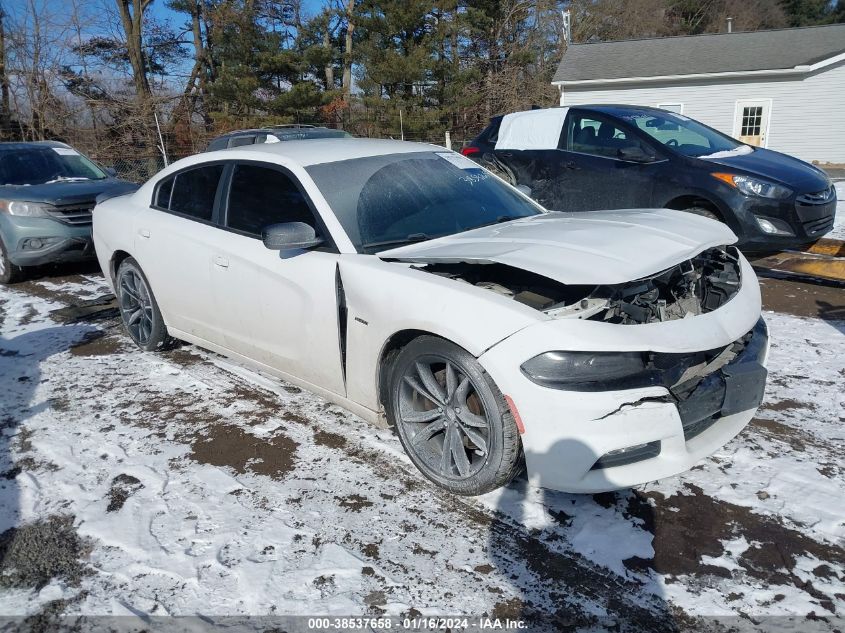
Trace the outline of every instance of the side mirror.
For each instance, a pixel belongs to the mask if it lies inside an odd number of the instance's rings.
[[[630,162],[643,163],[653,162],[656,158],[654,155],[646,153],[640,146],[635,145],[630,147],[620,148],[617,153],[619,159]]]
[[[267,226],[262,231],[262,241],[267,249],[280,251],[312,248],[322,244],[324,240],[317,236],[313,227],[303,222],[287,222]]]

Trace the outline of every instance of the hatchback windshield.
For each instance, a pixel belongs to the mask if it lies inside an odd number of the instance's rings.
[[[98,180],[106,178],[106,174],[91,161],[71,148],[44,146],[46,147],[28,147],[20,149],[9,149],[0,151],[0,185],[34,185],[55,182],[80,180]]]
[[[656,113],[648,111],[633,111],[615,115],[637,127],[652,138],[664,145],[687,156],[699,157],[718,152],[731,151],[745,145],[739,142],[687,117],[667,112]]]
[[[535,215],[542,212],[540,207],[526,199],[470,160],[451,152],[415,152],[347,160],[311,166],[307,170],[326,199],[354,245],[359,251],[374,252],[415,242],[457,233],[482,226]]]

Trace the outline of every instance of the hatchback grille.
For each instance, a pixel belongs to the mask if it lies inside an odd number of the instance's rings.
[[[829,202],[835,198],[835,190],[832,185],[824,190],[812,193],[802,194],[797,197],[797,201],[801,204],[810,205],[824,204]]]
[[[64,223],[74,225],[86,225],[92,223],[92,210],[94,206],[94,201],[83,203],[57,206],[49,211],[50,215],[54,218]]]
[[[834,222],[834,216],[832,213],[830,216],[807,222],[803,224],[805,232],[809,235],[823,234],[826,233],[832,229]]]

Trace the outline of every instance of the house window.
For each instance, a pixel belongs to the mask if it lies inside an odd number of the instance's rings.
[[[683,103],[665,103],[663,104],[658,104],[657,107],[664,110],[678,114],[683,114]]]
[[[740,136],[761,136],[763,106],[747,106],[743,108],[741,126]]]

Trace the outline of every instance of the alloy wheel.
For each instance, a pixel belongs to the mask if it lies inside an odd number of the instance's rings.
[[[123,320],[132,338],[140,345],[145,345],[149,343],[152,335],[153,327],[153,306],[149,290],[138,272],[130,268],[123,273],[120,277],[118,293],[118,302]]]
[[[407,368],[400,384],[398,422],[403,425],[410,449],[428,468],[444,477],[464,479],[475,474],[483,468],[489,452],[491,428],[489,417],[470,377],[452,360],[436,356],[425,356],[419,358]]]

